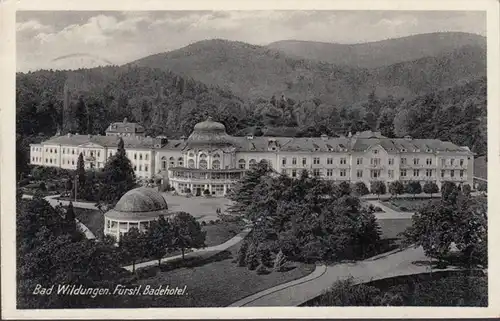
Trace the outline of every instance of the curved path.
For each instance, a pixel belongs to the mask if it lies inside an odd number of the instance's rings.
[[[429,272],[430,270],[427,264],[418,264],[428,260],[421,248],[408,248],[404,250],[397,250],[390,252],[362,261],[351,263],[342,263],[330,266],[318,266],[313,273],[303,278],[283,284],[277,286],[255,294],[233,303],[229,307],[258,306],[298,306],[320,295],[330,288],[334,282],[340,279],[346,279],[353,276],[358,284],[373,280],[402,275],[408,275]]]
[[[214,246],[198,249],[193,249],[192,251],[185,254],[185,258],[201,257],[206,258],[213,256],[237,244],[245,238],[251,230],[251,227],[247,227],[242,231],[238,234],[224,243]],[[139,263],[135,265],[135,270],[142,268],[155,265],[158,265],[158,260],[153,260],[145,262]],[[182,259],[182,255],[177,255],[175,256],[169,257],[162,259],[161,263]],[[127,266],[122,267],[132,272],[132,264]]]
[[[54,199],[60,196],[58,195],[54,195],[45,197],[44,198],[52,207],[56,207],[58,205],[68,206],[70,202],[68,201],[58,200]],[[80,231],[85,234],[87,239],[96,239],[94,233],[89,230],[85,225],[75,218],[76,224]],[[73,206],[77,208],[93,209],[97,209],[94,204],[80,202],[73,202]],[[27,199],[33,199],[33,195],[26,195],[26,194],[21,197]]]

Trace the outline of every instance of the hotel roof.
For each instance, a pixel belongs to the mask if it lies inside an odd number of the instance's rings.
[[[126,117],[123,121],[124,122],[119,122],[111,123],[106,130],[107,133],[144,133],[145,131],[143,126],[138,124],[139,123],[128,122]]]

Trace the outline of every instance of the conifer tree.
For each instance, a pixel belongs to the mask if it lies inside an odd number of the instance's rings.
[[[118,201],[121,196],[128,191],[136,187],[136,177],[130,160],[126,155],[123,139],[120,138],[116,154],[111,157],[106,164],[103,170],[103,178],[104,188],[101,194],[101,199],[106,202],[111,203]]]

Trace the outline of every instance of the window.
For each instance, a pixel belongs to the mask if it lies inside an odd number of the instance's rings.
[[[390,165],[394,165],[394,158],[389,158],[388,161],[389,166]]]
[[[371,173],[371,178],[379,178],[381,173],[381,171],[379,170],[372,170],[370,171]]]
[[[142,171],[142,165],[139,165],[139,171]]]
[[[134,160],[137,160],[137,155],[138,154],[134,153]]]
[[[97,157],[100,157],[100,151],[97,151]]]
[[[462,179],[464,175],[464,170],[460,170],[459,174]]]
[[[443,178],[445,175],[445,170],[441,170],[441,177]]]
[[[450,159],[450,165],[452,165],[453,167],[454,163],[454,159]]]
[[[320,176],[320,170],[318,169],[314,169],[313,172],[313,176],[318,177]]]
[[[327,173],[325,174],[329,177],[332,177],[333,175],[333,169],[327,169]]]
[[[371,161],[371,165],[377,166],[380,165],[380,158],[371,158],[370,163]]]
[[[340,164],[343,165],[347,164],[346,163],[346,158],[341,158],[340,160]]]
[[[74,160],[73,159],[71,163],[72,163],[73,166],[74,164]]]
[[[333,164],[333,158],[327,158],[327,164],[329,165]]]
[[[432,175],[432,170],[431,169],[427,169],[426,171],[426,175],[427,177],[431,177]]]
[[[148,154],[146,152],[145,157],[146,162],[148,159]]]
[[[213,158],[220,158],[220,155],[219,154],[215,154],[214,153]]]
[[[450,173],[450,177],[454,177],[454,170],[451,170]]]
[[[297,172],[294,168],[292,171],[292,176],[294,179],[297,175]]]
[[[388,177],[392,179],[393,177],[394,179],[394,170],[388,170]]]
[[[284,156],[282,159],[282,165],[285,166],[286,164],[286,159]]]
[[[62,154],[65,154],[65,148],[62,149]]]
[[[379,151],[376,149],[374,151],[373,149],[373,154],[378,154]]]
[[[441,159],[441,166],[445,166],[446,164],[446,159]]]
[[[401,164],[404,165],[407,163],[407,159],[405,158],[401,158]]]
[[[302,165],[305,166],[306,166],[307,162],[307,158],[303,158],[302,161]]]
[[[133,167],[134,171],[137,171],[137,165],[134,165],[134,169]]]
[[[162,170],[166,170],[167,166],[167,163],[166,158],[164,155],[161,159],[161,168]]]
[[[238,162],[238,167],[241,169],[245,169],[246,167],[246,161],[244,159],[240,159]]]
[[[282,175],[286,175],[287,174],[287,170],[286,169],[282,169],[281,173]]]
[[[220,167],[220,161],[218,160],[213,160],[212,163],[212,168],[217,170],[220,169],[221,165]]]
[[[143,158],[142,154],[143,153],[139,154],[139,160],[142,160]]]
[[[313,164],[320,164],[320,158],[318,157],[314,157],[313,160]]]
[[[255,159],[251,159],[249,162],[249,168],[252,168],[256,166],[256,161]]]
[[[357,178],[362,178],[363,176],[363,170],[357,170]]]
[[[175,161],[174,157],[170,157],[169,160],[169,167],[174,167],[175,165]]]
[[[207,157],[207,155],[203,153],[202,154],[201,153],[199,157],[202,159],[206,159]]]
[[[419,158],[414,158],[413,161],[414,165],[419,165]]]
[[[183,159],[184,158],[180,157],[178,159],[178,166],[181,167],[183,166]]]
[[[341,177],[345,177],[346,175],[346,171],[347,170],[344,169],[340,170],[340,175]]]
[[[201,159],[199,163],[199,168],[202,169],[207,169],[207,161],[205,159]]]
[[[406,169],[404,169],[400,171],[400,176],[402,177],[406,177],[407,176],[407,172]]]
[[[464,159],[460,159],[460,166],[463,166],[464,164]]]
[[[432,158],[427,158],[426,161],[427,166],[428,165],[432,165]]]
[[[188,162],[188,168],[193,168],[195,167],[195,163],[193,159],[189,159]]]
[[[297,158],[293,157],[295,158],[292,158],[292,164],[295,165],[297,164]]]
[[[362,165],[363,163],[363,159],[361,158],[357,158],[357,165]]]
[[[419,170],[417,169],[415,170],[413,170],[413,175],[414,177],[418,177],[419,175]]]

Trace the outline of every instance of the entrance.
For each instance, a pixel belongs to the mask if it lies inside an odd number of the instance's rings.
[[[199,188],[196,188],[196,196],[201,196],[202,190],[201,192],[201,188],[197,187]]]

